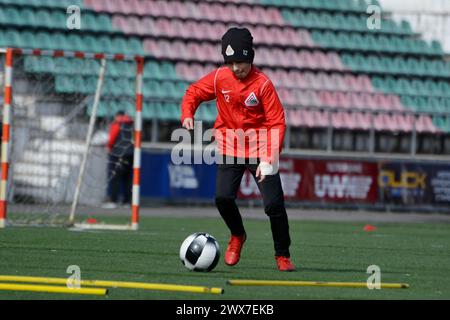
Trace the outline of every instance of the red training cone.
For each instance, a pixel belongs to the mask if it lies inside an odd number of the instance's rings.
[[[367,232],[375,231],[377,228],[375,226],[368,224],[364,226],[363,230]]]

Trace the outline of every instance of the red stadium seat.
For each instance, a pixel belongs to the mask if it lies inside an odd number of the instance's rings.
[[[390,102],[384,94],[378,93],[374,93],[373,96],[375,102],[378,109],[385,110],[391,110],[390,106]]]
[[[368,113],[357,112],[353,114],[355,115],[355,121],[356,125],[355,128],[358,129],[366,130],[370,130],[372,126],[372,114]]]
[[[328,111],[324,111],[324,112],[314,110],[314,111],[311,112],[314,120],[314,126],[317,127],[328,127],[330,123],[330,115]]]
[[[386,116],[388,115],[381,113],[383,114],[378,114],[374,116],[374,126],[375,130],[380,131],[384,131],[389,130],[388,123],[388,121],[386,121]]]
[[[257,6],[259,7],[253,7],[252,14],[253,15],[258,19],[257,23],[261,23],[265,25],[270,25],[271,23],[271,19],[267,12],[265,8],[261,7]]]
[[[106,1],[90,0],[84,0],[84,6],[85,6],[92,9],[98,12],[103,11],[114,12],[112,11],[107,10],[108,8],[107,3]]]
[[[234,14],[239,14],[239,12],[236,12],[236,5],[232,4],[225,5],[217,3],[213,3],[215,4],[209,4],[210,8],[207,9],[208,13],[208,17],[210,17],[210,20],[215,21],[220,21],[229,22],[235,20]]]
[[[278,90],[278,94],[282,103],[288,105],[292,105],[296,104],[295,97],[292,93],[290,89],[284,88],[279,88]]]
[[[195,56],[191,56],[190,53],[186,47],[186,44],[183,42],[178,40],[173,42],[167,41],[160,41],[164,43],[164,49],[168,58],[188,60],[195,59]],[[166,52],[169,51],[171,52]]]
[[[163,1],[141,1],[143,2],[144,10],[147,15],[151,15],[155,17],[159,17],[163,15],[162,2]],[[112,1],[107,1],[110,2]]]
[[[137,5],[135,1],[133,0],[116,0],[116,4],[118,9],[119,10],[115,12],[119,12],[123,14],[128,15],[135,13],[136,10],[137,12]]]
[[[144,50],[152,55],[156,57],[162,57],[164,53],[159,41],[158,41],[151,39],[148,39],[144,40]]]
[[[116,0],[120,9],[120,11],[119,12],[126,15],[135,14],[137,13],[139,9],[138,8],[140,1],[136,0]]]
[[[300,125],[310,127],[314,127],[314,119],[312,114],[311,111],[302,109],[297,112],[298,121],[300,122]]]
[[[369,93],[361,93],[361,97],[363,101],[364,105],[366,109],[377,110],[378,108],[377,104],[373,96]]]
[[[252,29],[252,34],[254,38],[254,43],[259,43],[272,44],[274,40],[275,39],[271,39],[268,33],[268,29],[264,26],[256,26],[256,27]]]
[[[340,58],[337,53],[333,52],[331,52],[327,54],[328,62],[330,66],[330,69],[343,70],[345,70]]]
[[[284,55],[286,60],[290,61],[292,65],[297,66],[299,62],[297,59],[298,59],[298,52],[294,49],[288,49],[284,51]]]
[[[313,88],[317,90],[322,89],[326,89],[324,85],[324,83],[327,81],[323,78],[327,76],[322,72],[323,73],[313,73],[305,72],[305,77],[310,84],[310,87]]]
[[[396,131],[411,132],[413,129],[413,125],[414,119],[412,115],[393,114],[392,118],[391,129],[392,131]]]
[[[394,110],[403,110],[405,109],[399,97],[399,96],[391,94],[392,95],[388,95],[387,98],[390,103],[391,109]]]
[[[351,107],[354,108],[366,110],[368,109],[360,93],[351,93],[353,92],[349,93],[350,103]]]
[[[320,105],[328,107],[333,108],[337,107],[337,101],[335,98],[333,93],[329,91],[327,91],[321,90],[320,92],[319,90]]]
[[[286,25],[286,24],[280,12],[277,8],[267,8],[266,11],[268,17],[271,25],[278,25],[282,26]]]
[[[121,15],[116,15],[112,16],[112,21],[113,27],[118,29],[125,33],[131,33],[134,31],[132,30],[131,30],[130,26],[127,22],[125,17]]]
[[[422,132],[433,133],[439,132],[439,131],[433,123],[433,122],[430,116],[426,115],[420,115],[416,120],[415,127],[417,132],[422,133]]]
[[[287,73],[289,80],[289,87],[295,87],[304,89],[309,88],[309,84],[306,81],[306,80],[304,75],[305,74],[295,70],[291,70]]]
[[[306,30],[305,30],[299,29],[301,30],[297,30],[296,32],[301,43],[301,46],[308,47],[314,47],[315,45],[311,37],[310,33]]]
[[[300,126],[301,124],[299,117],[297,115],[297,111],[299,110],[289,109],[285,111],[286,117],[286,121],[289,125],[294,126]]]
[[[318,79],[323,89],[325,89],[335,91],[342,90],[338,87],[340,86],[342,81],[341,77],[334,73],[330,74],[328,74],[324,72],[319,72],[318,75]]]
[[[210,20],[214,20],[215,14],[212,9],[210,5],[210,4],[204,2],[200,2],[197,6],[198,11],[200,15],[201,18],[202,16],[202,19]]]
[[[161,15],[164,17],[175,17],[177,16],[175,12],[171,1],[158,1],[161,9]]]
[[[299,113],[298,114],[299,120],[302,126],[310,127],[314,127],[315,125],[315,120],[311,110],[307,110],[301,109]]]
[[[336,92],[336,97],[338,105],[341,108],[352,108],[350,98],[348,93],[344,92]]]
[[[342,112],[332,112],[331,115],[331,119],[332,127],[335,129],[342,129],[344,126],[344,122],[342,118]]]
[[[257,15],[257,13],[252,7],[246,6],[240,6],[234,11],[237,13],[236,15],[238,22],[241,22],[254,24],[261,23],[261,17]]]
[[[272,49],[273,56],[272,58],[274,67],[275,66],[281,66],[289,68],[292,65],[288,59],[286,59],[286,55],[285,50],[278,48],[274,48],[276,49]]]
[[[360,75],[358,76],[357,77],[357,83],[362,85],[361,86],[361,87],[357,86],[359,87],[357,88],[361,88],[361,91],[374,92],[374,91],[370,78],[366,75]]]

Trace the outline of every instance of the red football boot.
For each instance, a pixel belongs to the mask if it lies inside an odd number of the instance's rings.
[[[242,234],[244,235],[238,236],[231,235],[224,259],[226,264],[232,266],[238,263],[240,258],[240,254],[244,243],[246,239],[246,234]]]
[[[281,256],[275,256],[276,261],[279,271],[293,271],[295,270],[295,266],[292,263],[289,257]]]

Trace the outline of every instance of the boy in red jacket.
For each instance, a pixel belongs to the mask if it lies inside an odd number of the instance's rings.
[[[119,197],[122,192],[122,204],[126,206],[130,206],[132,193],[133,155],[134,155],[133,132],[133,120],[123,111],[118,111],[115,116],[115,118],[109,129],[109,138],[107,146],[109,155],[108,166],[108,183],[109,181],[108,191],[111,202],[104,204],[102,208],[111,209],[116,208],[119,203]]]
[[[258,69],[253,64],[254,55],[253,38],[249,30],[245,28],[230,28],[222,38],[222,53],[226,66],[218,68],[190,86],[187,90],[182,102],[182,114],[181,121],[184,128],[192,130],[194,126],[194,114],[199,105],[205,101],[217,99],[218,116],[214,125],[217,144],[224,161],[218,164],[215,202],[219,212],[232,234],[225,254],[225,263],[231,266],[238,263],[243,245],[247,237],[241,215],[235,201],[244,172],[248,169],[255,178],[263,199],[265,213],[269,216],[274,244],[276,264],[280,271],[291,271],[296,270],[290,259],[289,247],[291,242],[289,232],[289,224],[284,202],[284,197],[278,167],[278,159],[282,147],[286,125],[283,108],[272,82]]]

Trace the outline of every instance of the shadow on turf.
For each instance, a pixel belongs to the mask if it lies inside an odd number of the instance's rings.
[[[314,272],[336,273],[361,273],[361,269],[342,269],[322,268],[311,268],[305,267],[299,266],[301,267],[297,267],[297,271]],[[387,271],[384,273],[395,274],[404,274],[404,272],[399,272]]]

